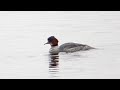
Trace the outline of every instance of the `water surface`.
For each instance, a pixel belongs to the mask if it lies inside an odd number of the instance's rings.
[[[1,10],[0,15],[0,70],[0,78],[17,78],[22,79],[20,78],[41,79],[57,79],[55,78],[62,79],[73,78],[77,79],[86,78],[120,78],[120,29],[120,11],[115,12],[109,11],[88,11],[76,11],[78,12],[72,11],[68,12],[62,11],[60,12],[56,11],[46,11],[42,12],[42,11],[35,12],[29,11],[31,12],[15,12],[17,11],[9,12],[2,12]],[[59,55],[55,55],[51,56],[48,52],[50,47],[49,45],[44,45],[45,42],[46,44],[47,38],[52,35],[53,35],[59,39],[59,45],[68,42],[73,42],[85,44],[98,48],[95,50],[86,51],[71,53],[60,53]]]

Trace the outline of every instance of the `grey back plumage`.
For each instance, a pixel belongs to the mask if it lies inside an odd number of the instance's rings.
[[[70,52],[83,51],[91,49],[95,49],[94,48],[87,45],[75,43],[70,42],[72,43],[67,43],[63,44],[59,47],[59,51],[62,52]]]

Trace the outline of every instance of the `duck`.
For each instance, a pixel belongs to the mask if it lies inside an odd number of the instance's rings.
[[[52,54],[59,54],[61,52],[71,53],[79,51],[84,51],[92,49],[96,49],[93,47],[89,46],[85,44],[81,44],[72,42],[65,43],[59,46],[58,47],[58,42],[59,42],[57,38],[54,36],[50,36],[47,40],[48,42],[43,45],[50,44],[51,48],[49,49],[49,53]]]

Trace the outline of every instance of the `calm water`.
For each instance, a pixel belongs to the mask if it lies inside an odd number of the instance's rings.
[[[62,79],[67,79],[71,78],[75,79],[88,78],[120,78],[120,22],[120,11],[115,12],[101,11],[96,12],[96,11],[80,11],[74,12],[70,11],[62,12],[49,11],[49,12],[45,11],[31,12],[25,11],[27,12],[15,12],[17,11],[9,12],[2,12],[1,10],[0,15],[0,70],[0,78],[5,78],[32,79],[57,79],[55,78]],[[58,55],[50,56],[48,52],[50,47],[49,45],[44,45],[45,42],[46,44],[47,38],[52,35],[53,35],[59,39],[59,43],[60,45],[67,42],[75,42],[90,45],[99,49],[87,51],[71,53],[65,54],[67,53],[61,53]]]

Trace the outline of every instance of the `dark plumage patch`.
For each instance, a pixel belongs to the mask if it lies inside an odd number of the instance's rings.
[[[48,38],[48,43],[52,43],[52,46],[58,46],[58,40],[53,36],[52,36]]]
[[[52,36],[48,38],[48,41],[49,43],[53,41],[55,37],[53,36]]]

